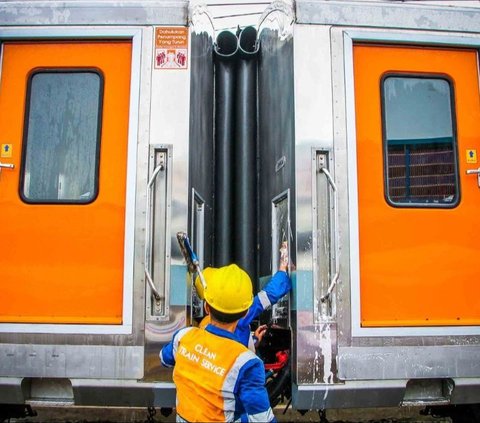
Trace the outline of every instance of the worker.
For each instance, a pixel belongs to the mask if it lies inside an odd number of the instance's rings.
[[[263,336],[267,328],[267,325],[260,325],[253,335],[251,334],[250,323],[262,313],[276,303],[292,289],[291,281],[287,272],[289,263],[288,246],[287,242],[283,242],[280,251],[280,256],[279,269],[275,274],[270,281],[255,297],[253,302],[246,315],[240,319],[235,330],[235,334],[242,344],[243,344],[253,351],[255,351],[255,347]],[[196,292],[202,300],[204,296],[202,284],[198,275],[195,281]],[[203,270],[204,278],[212,277],[219,269],[208,267]],[[199,327],[203,328],[211,321],[208,313],[200,323]]]
[[[236,421],[245,417],[248,421],[267,422],[277,422],[270,406],[265,384],[265,371],[262,361],[251,351],[239,342],[234,332],[240,318],[244,317],[253,302],[252,284],[248,274],[236,265],[232,264],[218,269],[214,274],[205,273],[206,286],[204,292],[205,306],[212,319],[205,329],[194,327],[182,328],[174,334],[173,338],[160,352],[160,358],[163,366],[174,367],[173,378],[177,391],[177,422],[197,422]]]

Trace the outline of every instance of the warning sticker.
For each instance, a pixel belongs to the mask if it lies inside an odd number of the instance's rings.
[[[477,154],[476,149],[468,149],[470,150],[466,150],[466,162],[469,163],[477,163]]]
[[[188,41],[188,27],[157,27],[155,30],[155,42],[154,69],[187,69]]]
[[[7,158],[11,158],[12,156],[12,144],[1,144],[1,150],[0,157]]]

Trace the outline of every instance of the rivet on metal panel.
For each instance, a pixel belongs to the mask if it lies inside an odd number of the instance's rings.
[[[320,172],[326,165],[326,154],[317,154],[317,172]]]
[[[166,166],[166,153],[164,152],[157,152],[158,162],[159,166],[161,171],[164,171]]]

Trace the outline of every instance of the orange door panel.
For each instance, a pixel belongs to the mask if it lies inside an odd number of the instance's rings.
[[[127,147],[131,46],[130,42],[56,42],[22,43],[10,42],[2,44],[2,62],[0,86],[0,163],[14,165],[14,169],[2,168],[0,176],[0,314],[0,322],[88,324],[121,324],[123,309],[123,265]]]
[[[354,71],[356,111],[360,274],[361,325],[367,327],[480,325],[480,253],[478,215],[480,208],[480,189],[476,174],[467,175],[466,170],[480,168],[477,156],[480,151],[480,110],[477,51],[472,50],[356,45],[354,49]]]

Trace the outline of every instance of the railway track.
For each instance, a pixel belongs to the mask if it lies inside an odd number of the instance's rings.
[[[450,417],[438,417],[421,414],[422,408],[416,407],[390,408],[362,409],[330,410],[325,412],[311,411],[302,414],[296,410],[288,409],[285,413],[284,406],[277,406],[274,411],[279,422],[308,422],[331,423],[423,423],[427,422],[446,423],[455,423]],[[167,410],[157,409],[153,412],[143,408],[135,408],[93,407],[89,408],[79,407],[38,407],[33,409],[38,415],[31,417],[9,419],[11,423],[17,422],[48,423],[69,422],[73,423],[124,422],[148,423],[155,422],[175,422],[175,412],[168,415]]]

